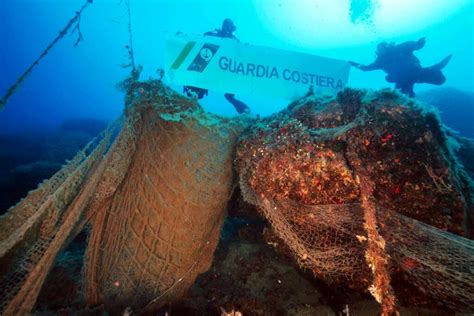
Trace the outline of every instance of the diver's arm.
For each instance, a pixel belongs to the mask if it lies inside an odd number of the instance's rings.
[[[381,69],[378,63],[376,62],[374,62],[368,65],[361,65],[357,68],[363,71],[371,71]]]
[[[204,36],[211,36],[223,38],[229,38],[234,39],[238,41],[240,40],[232,34],[232,36],[231,37],[223,35],[219,29],[215,29],[214,31],[209,31],[205,33],[204,32]]]
[[[350,61],[349,64],[351,64],[351,66],[353,66],[363,71],[371,71],[381,69],[379,59],[376,59],[374,62],[368,65],[362,65],[362,64]]]
[[[205,36],[216,36],[217,30],[213,30],[215,31],[209,31],[203,34]]]

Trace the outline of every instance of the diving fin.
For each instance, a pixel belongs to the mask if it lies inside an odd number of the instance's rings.
[[[447,65],[452,57],[452,55],[449,55],[436,64],[426,68],[422,68],[419,74],[416,83],[427,83],[436,85],[440,85],[444,83],[446,79],[441,70]]]
[[[449,62],[452,57],[452,54],[450,54],[438,63],[433,65],[429,67],[428,68],[432,70],[442,70]]]

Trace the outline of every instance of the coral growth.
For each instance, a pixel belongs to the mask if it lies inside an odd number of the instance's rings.
[[[300,265],[329,282],[364,289],[370,289],[383,303],[386,314],[392,313],[395,301],[391,291],[390,273],[407,273],[411,283],[421,285],[431,281],[437,289],[428,295],[453,309],[469,310],[474,308],[473,299],[466,299],[464,292],[473,293],[474,289],[469,283],[473,276],[456,268],[460,263],[471,265],[474,261],[474,256],[467,240],[453,235],[451,246],[443,237],[446,231],[463,236],[472,236],[472,187],[453,155],[449,140],[436,114],[389,90],[367,94],[362,91],[346,89],[334,99],[307,97],[292,103],[287,109],[260,122],[242,136],[237,151],[236,166],[239,172],[241,188],[246,199],[257,206],[270,222],[278,237],[286,243]],[[455,282],[450,272],[429,275],[434,268],[460,272],[464,276]],[[438,247],[435,253],[425,251],[427,241]],[[453,262],[443,258],[458,256]],[[371,189],[362,192],[369,182]]]
[[[391,92],[385,91],[363,98],[362,91],[346,90],[335,100],[323,101],[313,98],[302,99],[288,111],[273,116],[259,123],[242,138],[237,153],[237,167],[254,192],[267,198],[279,200],[292,199],[304,204],[315,205],[353,203],[359,200],[359,187],[354,176],[356,157],[360,158],[375,183],[374,195],[381,206],[442,229],[461,235],[468,235],[468,228],[464,227],[464,216],[468,206],[462,190],[466,184],[462,175],[457,172],[455,161],[448,147],[446,137],[435,115],[412,103],[407,102]]]

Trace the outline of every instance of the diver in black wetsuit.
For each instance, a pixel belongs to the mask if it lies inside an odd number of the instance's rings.
[[[225,38],[229,38],[238,40],[234,35],[236,28],[235,23],[230,19],[228,18],[223,21],[221,29],[216,29],[212,31],[207,32],[203,35],[208,36],[212,36]],[[234,94],[227,93],[223,95],[235,108],[239,114],[250,113],[250,108],[246,104],[241,101],[236,99]],[[208,94],[208,90],[196,87],[190,86],[184,86],[183,91],[189,96],[196,94],[200,100],[201,99]]]
[[[411,97],[416,97],[413,88],[415,83],[427,83],[436,85],[440,85],[444,83],[446,79],[441,70],[446,66],[451,59],[452,55],[446,57],[438,63],[429,67],[422,67],[418,58],[414,55],[414,51],[423,48],[425,44],[425,39],[424,37],[416,41],[409,41],[399,44],[382,42],[377,47],[376,53],[377,57],[374,62],[368,65],[364,65],[354,62],[348,62],[353,66],[363,71],[382,70],[388,75],[384,78],[391,83],[395,83],[395,88],[400,90],[403,93]]]

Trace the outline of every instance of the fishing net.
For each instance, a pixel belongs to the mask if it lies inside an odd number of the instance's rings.
[[[244,198],[256,206],[269,221],[275,234],[285,246],[277,249],[294,256],[301,267],[310,270],[318,277],[334,285],[342,285],[370,292],[382,306],[382,313],[387,315],[395,313],[397,300],[419,305],[438,304],[447,309],[466,312],[474,310],[474,242],[459,235],[472,236],[472,189],[468,178],[451,153],[448,139],[434,114],[406,99],[388,91],[367,95],[360,91],[346,90],[335,99],[310,97],[294,102],[284,111],[260,122],[242,136],[238,145],[236,163]]]
[[[97,139],[92,141],[67,164],[51,178],[43,183],[15,206],[9,209],[7,213],[0,218],[0,263],[1,268],[0,287],[0,309],[3,315],[26,314],[33,308],[42,285],[59,252],[67,241],[74,235],[74,231],[80,224],[84,217],[84,211],[93,200],[95,190],[99,184],[101,175],[104,169],[103,156],[109,147],[109,143],[117,124],[110,127]]]
[[[50,179],[46,181],[0,218],[0,313],[7,315],[28,314],[33,308],[44,281],[60,252],[76,234],[80,232],[86,223],[93,223],[86,256],[85,291],[91,304],[104,303],[113,311],[130,305],[137,310],[146,308],[150,310],[176,298],[186,290],[198,274],[208,268],[217,242],[227,200],[232,188],[232,152],[237,135],[244,122],[224,120],[205,114],[195,102],[172,92],[156,80],[144,83],[132,82],[127,96],[126,117],[124,121],[113,124]],[[111,144],[119,126],[120,131]]]
[[[452,154],[450,142],[434,114],[406,99],[387,91],[366,95],[361,91],[346,90],[335,99],[309,97],[294,102],[284,111],[256,123],[236,140],[248,122],[243,119],[228,120],[205,114],[194,101],[180,96],[156,81],[140,83],[130,80],[124,118],[109,127],[57,173],[0,218],[0,295],[2,315],[27,314],[32,310],[43,283],[61,250],[89,223],[91,227],[86,254],[83,291],[90,305],[103,304],[114,314],[128,309],[139,313],[151,312],[183,295],[199,274],[209,268],[233,184],[232,161],[234,150],[237,145],[236,164],[244,197],[259,208],[285,246],[277,249],[293,254],[300,266],[330,283],[370,292],[381,303],[383,314],[394,314],[398,301],[421,305],[438,304],[452,311],[472,312],[474,308],[474,247],[472,239],[472,188],[468,178]]]
[[[126,176],[119,189],[105,209],[95,218],[87,252],[86,290],[90,303],[105,302],[109,310],[119,312],[128,307],[135,311],[150,311],[183,294],[194,282],[196,276],[210,267],[233,182],[232,156],[239,130],[243,124],[236,124],[207,115],[191,101],[175,95],[158,97],[152,87],[147,87],[141,92],[150,95],[143,95],[132,105],[129,115],[133,119],[137,136],[136,147]]]

